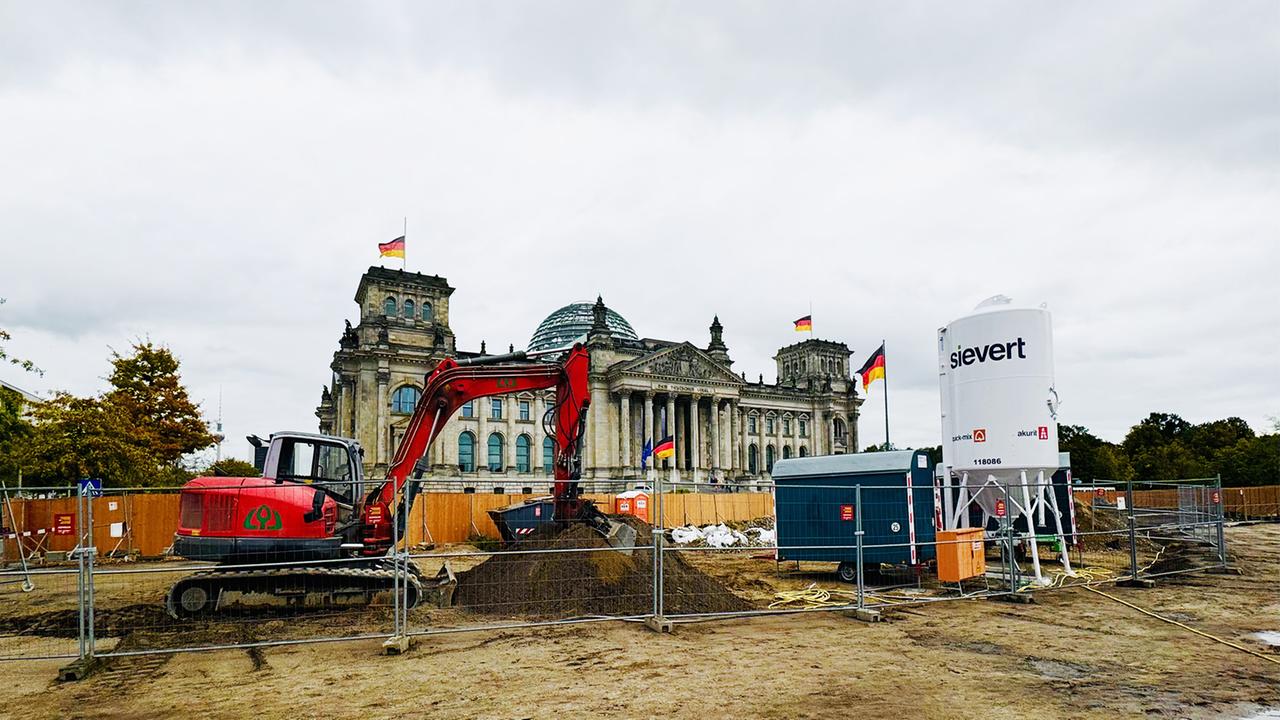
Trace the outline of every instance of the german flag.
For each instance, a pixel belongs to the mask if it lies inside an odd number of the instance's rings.
[[[381,257],[392,257],[405,258],[405,237],[401,236],[387,243],[379,243],[378,245]]]
[[[659,458],[671,458],[674,454],[674,444],[673,437],[668,435],[659,442],[653,449],[653,455]]]
[[[864,388],[864,393],[869,388],[870,383],[876,380],[885,378],[885,348],[883,342],[879,349],[870,356],[858,372],[862,379],[862,383]]]
[[[812,332],[812,324],[811,315],[807,315],[794,321],[795,331],[800,332]]]

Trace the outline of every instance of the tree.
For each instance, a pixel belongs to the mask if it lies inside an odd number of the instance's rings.
[[[23,415],[25,400],[20,394],[4,387],[0,387],[0,478],[5,480],[16,479],[19,473],[18,451],[31,431],[31,425]]]
[[[51,484],[64,484],[88,477],[102,478],[107,484],[118,486],[145,484],[151,480],[157,467],[156,459],[131,439],[134,429],[130,420],[120,408],[99,398],[83,398],[59,392],[51,399],[33,408],[34,423],[30,434],[22,444],[18,457],[26,473],[36,481]]]
[[[22,367],[26,371],[40,374],[44,374],[32,361],[11,356],[7,351],[2,343],[0,346],[0,362],[5,362]],[[11,339],[11,335],[0,326],[0,343],[6,342]],[[0,297],[0,304],[4,304],[7,300]]]
[[[1192,427],[1190,423],[1175,414],[1153,413],[1130,429],[1123,442],[1124,449],[1131,457],[1144,450],[1152,450],[1182,439]]]
[[[225,458],[209,465],[201,474],[205,476],[228,477],[258,477],[262,474],[253,464],[234,458]]]
[[[1132,477],[1133,470],[1123,449],[1092,434],[1086,427],[1078,425],[1061,425],[1058,430],[1060,451],[1069,453],[1073,478],[1090,481],[1098,479],[1125,481]]]
[[[213,444],[215,440],[202,419],[197,405],[191,401],[178,373],[179,362],[167,348],[155,346],[150,341],[133,343],[132,354],[124,356],[112,351],[113,372],[108,378],[114,389],[104,397],[104,401],[117,407],[134,427],[137,445],[164,465],[174,465],[185,455]]]

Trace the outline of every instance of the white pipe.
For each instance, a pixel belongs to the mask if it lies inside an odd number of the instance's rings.
[[[1026,511],[1026,518],[1029,535],[1029,541],[1035,578],[1038,584],[1046,584],[1042,574],[1038,554],[1038,549],[1036,539],[1036,531],[1033,525],[1033,514],[1030,507],[1030,494],[1027,485],[1027,480],[1025,470],[1019,471],[1022,483],[1022,492],[1024,504]]]

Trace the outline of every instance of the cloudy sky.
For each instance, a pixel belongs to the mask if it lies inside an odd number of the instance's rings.
[[[1280,3],[1262,2],[765,3],[761,2],[153,3],[0,2],[0,320],[14,336],[7,349],[44,367],[43,378],[0,368],[0,377],[37,392],[102,390],[109,351],[146,336],[175,350],[194,396],[214,415],[221,395],[231,454],[247,456],[246,433],[315,428],[314,410],[360,275],[408,216],[409,269],[446,276],[454,288],[451,323],[462,348],[521,346],[548,311],[601,293],[644,336],[705,342],[712,315],[719,313],[737,370],[773,379],[773,351],[797,339],[790,322],[813,308],[816,336],[848,342],[856,364],[887,338],[894,442],[903,446],[939,443],[935,330],[997,292],[1054,310],[1061,418],[1115,440],[1150,410],[1175,412],[1195,422],[1237,414],[1262,430],[1280,401]],[[860,425],[864,445],[882,436],[881,389],[874,385]]]

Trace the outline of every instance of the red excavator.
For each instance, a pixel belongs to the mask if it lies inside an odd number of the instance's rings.
[[[607,518],[590,500],[580,497],[581,445],[587,407],[589,356],[585,347],[576,344],[559,363],[531,361],[534,355],[521,353],[442,361],[426,379],[423,392],[389,468],[387,478],[366,491],[361,473],[361,447],[353,440],[317,434],[290,432],[272,434],[267,445],[262,478],[199,477],[189,482],[181,491],[179,524],[173,547],[176,556],[238,566],[199,572],[177,582],[168,593],[166,606],[174,618],[197,616],[217,609],[229,593],[270,595],[301,605],[317,594],[324,604],[365,600],[393,587],[393,522],[403,523],[420,485],[407,480],[420,478],[428,468],[425,454],[450,417],[465,403],[479,398],[555,387],[556,403],[542,419],[546,432],[555,439],[553,516],[555,523],[586,523],[599,531],[614,548],[629,549],[635,545],[635,529]],[[405,589],[410,607],[423,595],[423,582],[412,563]],[[261,448],[263,441],[250,437]]]

